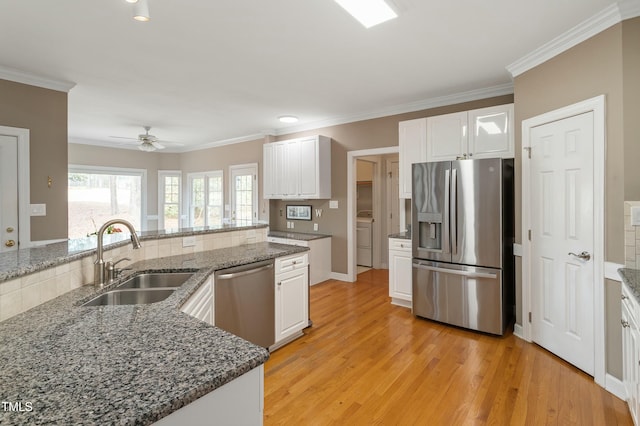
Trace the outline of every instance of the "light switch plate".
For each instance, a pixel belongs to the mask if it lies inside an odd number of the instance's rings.
[[[30,204],[30,216],[46,216],[46,204]]]
[[[330,200],[329,206],[329,208],[334,209],[340,208],[339,207],[339,205],[338,200]]]
[[[634,226],[640,226],[640,206],[634,206],[630,208],[631,212],[631,225]]]

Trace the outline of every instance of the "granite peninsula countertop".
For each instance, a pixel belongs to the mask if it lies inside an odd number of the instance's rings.
[[[637,302],[640,303],[640,270],[636,269],[626,268],[622,268],[617,270],[623,281],[635,297]]]
[[[15,251],[0,253],[0,282],[5,281],[56,266],[74,261],[89,256],[95,255],[97,243],[97,237],[86,237],[37,247],[20,249]],[[139,237],[141,241],[179,237],[253,229],[265,228],[269,225],[256,223],[246,224],[231,223],[219,226],[211,227],[185,228],[174,230],[148,231],[140,232]],[[109,249],[126,245],[130,243],[129,234],[104,234],[103,238],[104,248]]]
[[[154,271],[191,271],[196,273],[167,299],[154,304],[92,307],[80,307],[82,303],[97,294],[93,286],[84,286],[0,323],[0,397],[2,401],[30,403],[33,411],[18,412],[0,411],[0,424],[151,424],[265,362],[270,357],[267,350],[180,312],[180,307],[215,270],[305,251],[308,248],[264,242],[209,251],[141,261],[132,265],[136,273]]]
[[[318,239],[329,238],[332,236],[330,235],[322,234],[302,233],[298,232],[276,231],[270,231],[268,234],[269,237],[273,237],[291,239],[299,240],[304,241],[310,241]]]

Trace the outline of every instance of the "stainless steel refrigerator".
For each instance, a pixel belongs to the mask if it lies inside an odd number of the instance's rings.
[[[413,278],[412,310],[414,315],[466,328],[494,334],[502,335],[512,319],[514,308],[514,204],[513,159],[482,159],[413,164],[412,224]]]

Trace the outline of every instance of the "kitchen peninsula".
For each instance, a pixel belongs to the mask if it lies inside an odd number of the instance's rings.
[[[180,308],[216,270],[302,252],[309,249],[266,242],[266,225],[251,225],[141,235],[143,249],[133,251],[124,239],[106,246],[105,256],[136,256],[136,262],[130,265],[134,273],[192,271],[193,276],[162,302],[140,305],[80,307],[97,293],[93,285],[82,285],[48,301],[0,322],[0,362],[3,367],[0,373],[0,398],[21,409],[0,411],[0,424],[106,424],[148,424],[158,421],[170,423],[189,420],[179,416],[209,397],[251,376],[251,389],[234,387],[231,394],[233,403],[224,403],[231,414],[262,420],[262,365],[269,357],[268,351],[181,312]],[[50,274],[42,283],[54,285],[65,279],[55,279],[76,270],[70,264],[80,261],[80,276],[85,275],[83,262],[93,263],[94,248],[74,251],[75,243],[69,242],[49,249],[43,248],[26,249],[0,257],[0,299],[12,292],[3,286],[17,281],[21,286],[35,274]],[[216,400],[199,409],[210,410]],[[167,249],[169,256],[157,255]]]

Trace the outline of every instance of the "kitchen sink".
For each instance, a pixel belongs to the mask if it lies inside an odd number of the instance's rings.
[[[191,277],[194,273],[145,273],[143,274],[137,275],[117,286],[117,289],[149,289],[173,287],[179,287]]]
[[[169,297],[177,288],[166,288],[159,288],[117,289],[104,293],[85,303],[81,306],[125,305],[148,304],[159,302]]]

